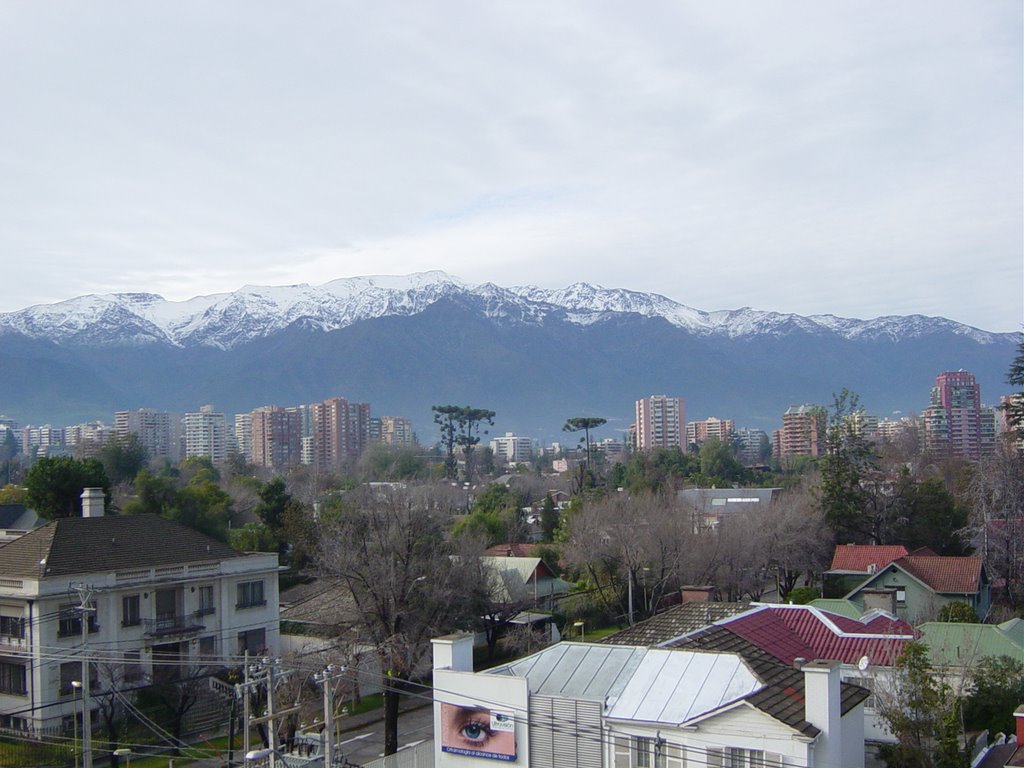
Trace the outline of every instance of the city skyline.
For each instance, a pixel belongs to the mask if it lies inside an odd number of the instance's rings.
[[[557,288],[579,281],[656,293],[704,311],[741,308],[869,319],[885,315],[936,315],[994,332],[1020,331],[1024,309],[1024,185],[1022,181],[1022,8],[1006,1],[977,7],[914,2],[865,10],[855,3],[716,6],[650,5],[643,14],[589,4],[492,6],[302,6],[230,2],[192,7],[101,2],[82,8],[0,1],[0,94],[14,119],[0,126],[0,249],[6,256],[1,313],[93,293],[148,291],[176,301],[255,285],[318,284],[342,277],[443,270],[469,281]]]

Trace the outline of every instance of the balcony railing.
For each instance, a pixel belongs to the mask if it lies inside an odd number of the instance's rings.
[[[188,614],[168,613],[160,614],[154,619],[144,619],[142,623],[148,636],[160,636],[172,634],[184,634],[198,632],[204,629],[205,625],[202,619],[203,614],[198,612]]]

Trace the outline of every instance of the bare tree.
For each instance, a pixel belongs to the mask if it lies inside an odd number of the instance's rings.
[[[455,552],[444,532],[453,512],[448,502],[425,486],[401,490],[366,490],[354,495],[344,509],[321,520],[320,543],[317,559],[321,575],[339,580],[351,594],[359,613],[358,629],[376,649],[384,675],[385,755],[396,752],[399,695],[420,669],[430,650],[431,638],[471,624],[479,615],[485,592],[478,559],[454,557]]]
[[[1006,599],[1014,610],[1024,604],[1024,455],[1017,453],[1011,445],[1005,443],[998,446],[996,453],[982,462],[975,472],[969,490],[972,513],[968,534],[976,550],[983,557],[991,579],[1004,579]]]
[[[700,560],[692,518],[679,509],[673,497],[663,495],[614,493],[606,496],[586,500],[581,508],[570,520],[568,541],[565,552],[566,560],[590,578],[598,601],[617,615],[629,618],[629,594],[633,593],[633,610],[642,617],[652,614],[666,592],[678,587],[682,579],[694,572],[693,563]]]

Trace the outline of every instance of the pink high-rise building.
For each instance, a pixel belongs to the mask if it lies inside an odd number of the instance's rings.
[[[675,448],[684,446],[685,430],[685,404],[683,398],[653,395],[647,398],[637,400],[635,404],[636,426],[636,450],[650,450],[660,448]]]
[[[925,450],[932,455],[958,457],[977,461],[982,456],[982,424],[980,388],[973,374],[962,370],[939,373],[931,393],[931,403],[923,412],[925,432]]]

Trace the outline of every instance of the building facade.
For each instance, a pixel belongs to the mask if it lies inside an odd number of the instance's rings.
[[[80,695],[84,659],[90,661],[90,694],[98,696],[185,674],[187,670],[233,662],[241,651],[277,653],[279,643],[277,553],[244,554],[195,531],[153,515],[103,516],[103,491],[88,488],[83,495],[83,517],[58,519],[26,534],[0,548],[0,721],[7,727],[33,732],[70,724],[82,707]]]
[[[250,461],[255,465],[267,468],[281,469],[301,463],[302,435],[302,415],[297,409],[272,406],[265,406],[251,411],[250,418],[251,430]]]
[[[826,411],[822,406],[804,404],[792,406],[783,414],[783,428],[775,433],[774,447],[776,455],[781,459],[802,456],[819,457],[824,449],[824,435],[826,427]]]
[[[963,370],[939,373],[931,392],[930,405],[923,411],[924,431],[924,449],[931,455],[963,458],[976,461],[982,457],[982,413],[980,388],[973,374]],[[994,438],[989,444],[994,447]],[[994,422],[991,427],[994,431]]]
[[[636,449],[641,451],[662,448],[677,448],[684,447],[685,429],[685,403],[683,398],[659,395],[652,396],[635,401]]]
[[[135,434],[151,459],[166,459],[175,464],[181,459],[181,421],[179,416],[163,411],[147,408],[143,408],[132,411],[117,411],[114,416],[114,428],[118,438],[123,439],[130,434]]]
[[[334,397],[311,406],[311,418],[313,443],[312,462],[315,466],[327,469],[334,468],[344,463],[357,460],[369,443],[371,416],[369,403],[355,403],[341,397]]]
[[[702,421],[688,422],[686,426],[686,442],[688,446],[696,445],[701,446],[710,439],[716,439],[725,445],[729,445],[735,432],[734,420],[711,417]]]
[[[379,440],[386,445],[394,447],[413,447],[416,443],[416,438],[411,421],[405,417],[395,416],[380,416]]]
[[[528,462],[532,460],[533,452],[533,446],[530,438],[518,436],[511,432],[507,432],[504,436],[496,437],[490,440],[490,447],[494,454],[494,460],[497,464],[502,465],[513,463]]]
[[[184,419],[184,454],[185,458],[198,457],[209,457],[214,464],[221,464],[227,459],[228,449],[228,432],[225,414],[215,411],[213,405],[203,405],[198,412],[186,413]]]

